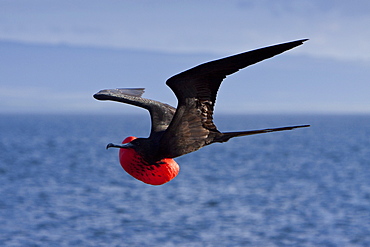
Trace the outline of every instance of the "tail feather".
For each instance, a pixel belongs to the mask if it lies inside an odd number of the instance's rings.
[[[296,126],[290,126],[284,127],[272,128],[257,130],[244,131],[236,132],[228,132],[222,133],[222,135],[214,141],[217,142],[226,142],[230,139],[234,137],[244,136],[257,134],[274,132],[278,131],[293,130],[291,129],[301,128],[310,127],[310,125],[300,125]]]

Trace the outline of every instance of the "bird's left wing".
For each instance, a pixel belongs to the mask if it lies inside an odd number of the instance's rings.
[[[120,102],[129,104],[133,105],[147,109],[150,113],[152,124],[151,131],[151,135],[161,132],[165,131],[168,127],[171,121],[176,110],[175,108],[167,104],[162,103],[158,101],[153,100],[144,98],[141,97],[144,92],[144,88],[122,88],[118,89],[108,89],[102,90],[92,96],[98,100],[107,100]]]

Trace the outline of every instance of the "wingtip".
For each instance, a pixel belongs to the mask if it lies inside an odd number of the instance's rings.
[[[307,37],[306,39],[299,40],[302,42],[303,43],[309,40]]]
[[[285,47],[290,47],[286,50],[302,45],[305,42],[309,40],[308,37],[307,39],[303,39],[292,41],[286,43],[278,44],[277,46],[283,45],[282,46],[282,47],[287,46]]]
[[[297,46],[301,45],[305,42],[309,40],[308,38],[306,39],[302,39],[289,42],[285,43],[287,44],[291,44]]]
[[[114,89],[105,89],[101,90],[93,95],[94,98],[98,100],[106,100],[108,95],[110,97],[112,96],[116,97],[119,96],[126,95],[138,97],[141,97],[145,90],[145,88],[118,88]]]
[[[93,99],[94,98],[98,100],[100,99],[101,94],[100,93],[101,91],[98,92],[93,95]]]
[[[93,95],[93,99],[94,98],[98,100],[104,100],[104,96],[106,95],[107,90],[101,90],[99,91]]]
[[[308,38],[306,39],[301,39],[288,42],[279,44],[277,45],[291,45],[295,47],[301,45],[305,42],[309,40]]]

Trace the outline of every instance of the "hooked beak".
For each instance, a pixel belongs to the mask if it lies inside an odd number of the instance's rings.
[[[116,148],[125,148],[125,149],[129,148],[133,148],[135,146],[130,143],[121,144],[117,144],[109,143],[106,147],[106,149],[113,147]]]

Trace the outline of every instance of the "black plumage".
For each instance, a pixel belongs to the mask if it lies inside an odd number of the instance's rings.
[[[150,112],[152,124],[151,132],[149,138],[139,138],[128,144],[108,144],[108,147],[129,148],[133,148],[149,163],[155,162],[164,158],[174,158],[197,150],[207,145],[217,142],[225,142],[234,137],[294,129],[297,128],[307,127],[310,125],[302,125],[258,130],[235,132],[229,132],[223,133],[218,130],[213,121],[213,113],[217,92],[221,83],[227,76],[236,72],[248,66],[286,51],[302,44],[306,39],[280,44],[250,51],[202,64],[178,74],[168,79],[166,83],[172,90],[175,94],[178,100],[178,106],[175,108],[167,104],[140,97],[145,90],[141,88],[133,89],[119,89],[101,90],[93,96],[99,100],[110,100],[130,104],[144,108]]]

